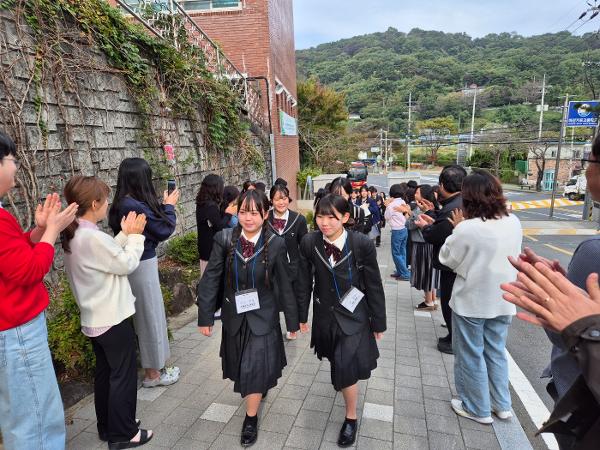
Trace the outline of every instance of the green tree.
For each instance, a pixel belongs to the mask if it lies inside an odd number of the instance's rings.
[[[429,162],[433,165],[437,164],[438,153],[440,148],[448,143],[450,138],[457,133],[457,126],[453,117],[449,116],[447,117],[439,117],[426,120],[418,121],[416,125],[419,140],[428,150],[429,155],[428,158]]]

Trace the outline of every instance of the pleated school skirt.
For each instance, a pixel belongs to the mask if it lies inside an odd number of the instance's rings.
[[[331,380],[333,387],[337,391],[355,384],[360,380],[370,379],[371,371],[377,367],[377,361],[379,353],[375,338],[369,327],[365,327],[363,331],[349,336],[344,334],[335,320],[332,320],[329,328],[312,326],[311,346],[319,359],[327,358],[331,366]]]
[[[279,378],[281,377],[283,368],[287,365],[281,329],[279,323],[267,335],[257,336],[253,334],[245,316],[237,334],[231,336],[223,327],[220,354],[222,361],[223,377],[234,381],[234,391],[245,397],[250,394],[263,393],[276,386]]]
[[[413,242],[412,249],[411,282],[411,286],[418,290],[421,290],[426,292],[439,288],[439,271],[433,267],[434,250],[432,244],[417,242]]]

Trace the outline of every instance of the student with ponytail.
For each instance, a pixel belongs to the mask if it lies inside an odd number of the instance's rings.
[[[99,229],[97,223],[107,218],[109,188],[104,182],[93,176],[75,176],[69,180],[64,189],[65,200],[79,204],[77,218],[62,234],[65,269],[80,312],[82,333],[90,338],[96,358],[94,389],[94,397],[99,438],[108,442],[109,450],[137,447],[146,443],[152,438],[152,431],[140,429],[135,417],[136,413],[137,383],[136,339],[130,318],[135,314],[137,303],[129,283],[128,276],[137,269],[144,251],[146,216],[132,211],[120,220],[120,231],[114,238]]]
[[[367,236],[344,228],[350,218],[350,203],[342,196],[331,194],[321,199],[316,209],[316,220],[319,230],[306,235],[300,246],[300,262],[297,295],[300,306],[300,323],[307,323],[310,298],[314,298],[311,345],[319,359],[327,358],[331,365],[331,381],[336,391],[342,391],[346,408],[346,417],[339,434],[338,445],[344,448],[353,445],[356,439],[357,419],[358,381],[370,378],[371,371],[376,368],[379,353],[376,341],[381,339],[386,328],[385,297],[374,244]]]
[[[223,377],[234,381],[234,390],[246,399],[246,414],[241,433],[241,445],[246,447],[256,443],[258,432],[257,414],[261,399],[269,389],[275,387],[287,363],[279,320],[279,304],[283,309],[288,331],[297,332],[299,328],[298,309],[288,273],[285,240],[273,233],[267,223],[269,202],[265,194],[258,190],[249,190],[240,196],[238,203],[238,213],[239,225],[232,229],[224,229],[215,235],[214,244],[207,267],[197,288],[198,318],[199,331],[206,336],[212,335],[216,306],[221,299],[222,340],[220,354],[222,359]]]
[[[269,211],[268,224],[272,232],[284,238],[286,246],[288,266],[290,275],[290,280],[294,287],[297,275],[299,260],[299,248],[301,240],[308,232],[307,222],[304,216],[296,212],[289,209],[289,205],[292,200],[285,180],[279,178],[270,190],[270,198],[273,208]],[[288,340],[292,340],[296,339],[296,333],[287,332],[286,336]]]

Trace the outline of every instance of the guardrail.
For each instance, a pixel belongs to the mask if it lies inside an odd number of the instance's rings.
[[[207,69],[217,77],[227,79],[240,97],[243,112],[247,113],[251,121],[257,125],[265,132],[269,134],[269,123],[263,108],[262,93],[257,80],[250,81],[223,52],[197,24],[176,0],[115,0],[118,6],[147,28],[153,35],[170,42],[174,47],[179,48],[178,40],[183,32],[190,43],[202,51]]]

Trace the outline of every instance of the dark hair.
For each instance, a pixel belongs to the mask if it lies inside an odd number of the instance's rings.
[[[479,169],[474,169],[471,175],[467,176],[462,183],[462,189],[463,207],[466,219],[479,218],[483,220],[492,219],[499,219],[503,216],[508,216],[507,206],[500,181],[488,171]]]
[[[262,216],[269,211],[269,201],[264,192],[256,189],[246,191],[239,196],[237,206],[240,211],[243,205],[254,207]],[[229,271],[229,285],[232,286],[234,282],[232,266],[235,255],[235,252],[242,230],[241,224],[239,223],[233,230],[231,244],[228,253],[226,265]],[[263,224],[262,233],[264,246],[262,254],[264,263],[266,268],[265,275],[265,280],[267,287],[269,287],[268,264],[268,239],[266,235],[268,231],[267,220],[263,220]]]
[[[250,187],[252,187],[256,188],[255,184],[256,183],[250,180],[246,180],[243,184],[242,186],[242,190],[241,192],[242,194],[249,190]]]
[[[433,203],[437,210],[438,202],[435,195],[435,187],[427,184],[424,184],[419,186],[416,190],[420,191],[421,195],[421,197]]]
[[[237,200],[240,194],[239,189],[235,186],[229,185],[224,187],[223,191],[223,195],[221,203],[221,211],[223,214],[225,210],[229,205],[229,204],[235,200]]]
[[[275,183],[271,188],[270,190],[269,197],[271,201],[272,202],[276,194],[279,193],[284,197],[286,197],[291,201],[289,190],[287,187],[287,183],[283,184]]]
[[[8,135],[1,131],[0,132],[0,160],[7,156],[11,155],[15,157],[17,156],[17,151],[16,146],[14,142]]]
[[[200,188],[196,198],[196,205],[199,206],[206,202],[212,201],[220,205],[221,205],[223,199],[224,185],[223,179],[219,175],[213,174],[209,174],[202,180]]]
[[[371,194],[373,193],[377,193],[378,191],[376,190],[378,189],[373,186],[372,186],[368,188],[368,190]]]
[[[78,203],[78,209],[76,213],[76,217],[81,217],[91,208],[94,201],[101,202],[107,200],[110,193],[110,188],[105,182],[94,176],[74,176],[66,183],[63,193],[67,204]],[[76,219],[65,228],[61,234],[61,243],[62,247],[66,253],[71,253],[70,240],[72,240],[79,225]]]
[[[262,182],[258,181],[254,183],[255,189],[258,190],[263,191],[261,192],[266,193],[266,184]]]
[[[121,163],[119,167],[115,195],[109,213],[109,224],[115,233],[120,229],[120,225],[121,219],[119,209],[121,200],[128,196],[138,201],[146,204],[155,215],[170,222],[170,219],[163,211],[152,181],[152,170],[147,161],[142,158],[126,158]]]
[[[333,216],[339,219],[345,214],[350,214],[350,204],[345,198],[340,195],[332,194],[327,194],[321,199],[317,205],[315,212],[315,216]],[[346,224],[346,226],[353,226],[353,224],[351,225]],[[338,216],[339,213],[342,216]]]
[[[277,185],[281,185],[286,186],[288,185],[287,181],[281,178],[277,178],[274,184]]]
[[[443,187],[445,191],[451,194],[461,191],[462,184],[464,179],[467,175],[466,170],[462,166],[456,165],[446,165],[443,169],[439,177],[439,184]]]
[[[406,190],[405,197],[407,203],[410,203],[415,201],[415,195],[417,187],[411,187],[410,184],[410,180],[407,184]]]
[[[333,194],[340,195],[342,190],[346,192],[350,196],[352,192],[352,185],[350,181],[345,177],[336,177],[331,183],[329,189],[329,193]]]
[[[418,184],[415,180],[411,180],[407,182],[407,185],[408,187],[416,190],[417,186],[418,188]]]
[[[401,183],[399,184],[395,184],[390,187],[389,193],[390,197],[395,198],[400,198],[404,200],[405,201],[407,188],[406,183]]]
[[[360,187],[359,191],[362,195],[362,191],[364,191],[369,192],[369,188],[366,184]]]

